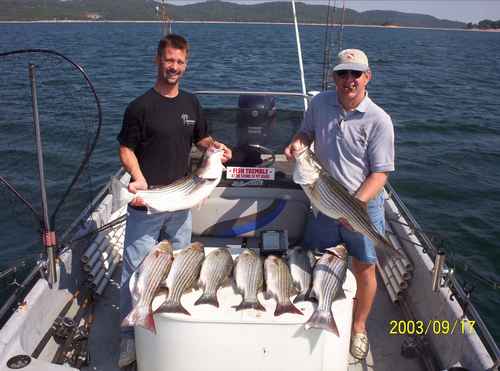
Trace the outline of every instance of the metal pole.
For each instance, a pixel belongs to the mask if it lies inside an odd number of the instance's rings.
[[[296,14],[295,1],[296,0],[292,0],[292,9],[293,13],[295,30],[297,47],[299,62],[300,73],[302,89],[304,96],[307,96],[307,92],[305,82],[304,71],[302,57],[300,38],[298,27],[298,23]],[[306,111],[308,107],[308,103],[307,98],[304,98],[304,108]]]
[[[42,238],[44,246],[46,247],[48,260],[48,283],[51,288],[57,280],[55,257],[55,246],[56,248],[55,232],[51,230],[49,217],[48,214],[48,206],[45,183],[44,168],[42,148],[42,143],[40,129],[38,107],[37,101],[36,78],[36,65],[29,63],[29,76],[31,85],[34,129],[35,133],[35,140],[37,155],[40,186],[43,215],[43,234]]]

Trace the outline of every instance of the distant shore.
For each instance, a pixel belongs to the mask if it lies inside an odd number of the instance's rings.
[[[138,21],[132,20],[35,20],[31,21],[15,20],[10,21],[0,21],[0,24],[29,23],[111,23],[155,23],[159,24],[164,22],[156,20],[142,20]],[[415,27],[417,26],[372,25],[345,24],[344,27],[378,28],[389,29],[405,29],[428,30],[455,31],[487,32],[500,32],[500,29],[477,29],[455,28]],[[174,21],[171,23],[188,24],[243,24],[266,25],[293,25],[293,22],[253,22],[219,21]],[[326,24],[316,23],[298,23],[302,26],[315,26],[324,27]],[[333,26],[341,26],[337,24]]]

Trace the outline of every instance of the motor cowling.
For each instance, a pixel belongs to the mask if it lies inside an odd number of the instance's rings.
[[[276,121],[276,97],[267,95],[240,95],[238,102],[237,125],[237,146],[233,151],[233,156],[232,165],[249,166],[254,166],[261,163],[261,159],[260,154],[263,152],[258,148],[266,147],[271,139],[272,129]]]

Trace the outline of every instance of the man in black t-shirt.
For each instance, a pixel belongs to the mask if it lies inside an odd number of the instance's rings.
[[[160,40],[156,56],[157,78],[154,87],[130,103],[125,111],[122,128],[117,138],[120,144],[119,154],[122,165],[132,176],[128,188],[131,193],[157,186],[167,185],[187,175],[189,171],[189,159],[192,143],[201,150],[205,150],[211,145],[224,150],[223,163],[231,159],[231,151],[224,144],[214,141],[207,133],[207,123],[200,104],[194,95],[179,89],[179,82],[186,69],[189,51],[187,42],[182,36],[170,34]],[[151,249],[156,244],[162,229],[176,250],[190,244],[191,236],[191,210],[184,210],[147,215],[142,198],[137,197],[129,204],[125,236],[120,295],[120,316],[122,321],[132,308],[132,301],[129,286],[130,277]],[[134,328],[126,327],[121,329],[119,367],[125,367],[135,361]]]

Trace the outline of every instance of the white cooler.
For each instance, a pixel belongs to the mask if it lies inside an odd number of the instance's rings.
[[[218,293],[219,309],[209,305],[192,305],[201,295],[201,289],[183,295],[182,304],[192,315],[178,314],[159,314],[154,317],[157,331],[157,335],[140,327],[135,327],[137,361],[138,371],[232,371],[236,370],[261,371],[281,370],[294,371],[342,371],[347,370],[353,306],[353,299],[356,289],[356,281],[349,269],[343,286],[345,297],[341,295],[333,302],[332,309],[341,337],[327,331],[316,329],[305,330],[303,325],[311,315],[316,305],[308,302],[301,302],[296,305],[305,315],[287,313],[275,318],[274,313],[276,305],[274,299],[265,300],[261,293],[258,298],[265,308],[266,312],[251,310],[235,311],[233,307],[242,301],[241,295],[235,293],[232,287],[221,288]],[[164,301],[164,296],[157,296],[152,308],[159,306]]]

